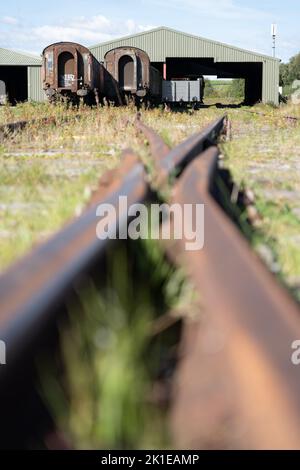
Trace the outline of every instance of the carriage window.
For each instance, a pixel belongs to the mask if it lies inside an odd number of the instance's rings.
[[[46,58],[48,71],[50,74],[53,70],[53,52],[49,52],[46,54]]]

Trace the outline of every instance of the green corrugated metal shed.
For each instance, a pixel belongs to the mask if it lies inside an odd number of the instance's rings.
[[[23,66],[27,67],[27,74],[28,96],[29,101],[44,101],[45,97],[44,92],[42,87],[41,72],[41,67],[42,61],[41,57],[36,56],[23,52],[19,52],[3,48],[0,48],[0,66]]]
[[[0,48],[0,65],[10,66],[41,66],[41,58],[30,54],[24,53],[19,52],[2,48]]]
[[[99,61],[103,61],[106,52],[115,47],[127,45],[134,46],[144,50],[147,52],[152,62],[165,62],[167,58],[214,58],[215,63],[222,62],[261,62],[263,65],[262,102],[272,102],[278,105],[279,67],[280,60],[267,56],[211,40],[181,32],[165,27],[158,28],[89,47],[91,51]]]

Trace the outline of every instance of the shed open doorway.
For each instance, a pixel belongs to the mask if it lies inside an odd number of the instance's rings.
[[[8,102],[13,105],[17,104],[18,102],[22,102],[28,100],[28,87],[27,66],[0,66],[0,80],[5,83],[6,93],[8,98]]]

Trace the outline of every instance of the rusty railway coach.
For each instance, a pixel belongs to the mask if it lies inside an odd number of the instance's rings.
[[[74,103],[81,98],[88,103],[98,102],[104,92],[104,84],[102,80],[103,74],[100,73],[101,65],[95,58],[87,48],[79,44],[70,42],[60,42],[47,46],[43,52],[43,64],[42,68],[43,80],[43,87],[48,98],[48,100],[52,102],[58,99],[70,100]]]
[[[112,49],[106,53],[104,59],[105,68],[118,84],[121,92],[124,98],[132,97],[137,100],[151,100],[152,102],[159,101],[161,97],[162,78],[160,72],[150,65],[150,59],[146,52],[134,47],[125,46]]]

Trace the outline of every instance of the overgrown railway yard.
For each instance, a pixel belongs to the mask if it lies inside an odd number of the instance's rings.
[[[297,371],[290,360],[292,342],[299,336],[300,268],[300,106],[204,106],[197,110],[141,109],[138,115],[135,107],[66,108],[62,105],[26,104],[0,107],[1,144],[0,151],[0,294],[2,306],[0,318],[1,338],[7,341],[7,357],[11,362],[11,368],[1,369],[0,408],[4,431],[0,435],[2,447],[57,448],[298,448],[300,423],[300,384]],[[205,237],[203,250],[188,252],[183,248],[185,239],[178,242],[161,240],[96,240],[96,206],[108,202],[115,205],[119,195],[126,195],[130,203],[171,202],[181,205],[199,202],[204,204]],[[119,225],[129,224],[129,217],[120,210]],[[7,123],[27,121],[15,132]]]
[[[81,212],[91,196],[92,191],[97,189],[98,180],[105,171],[118,165],[122,151],[130,147],[151,165],[148,150],[137,134],[134,124],[136,108],[103,108],[97,111],[85,108],[79,111],[60,107],[50,107],[45,104],[37,105],[23,104],[15,108],[0,108],[0,125],[15,121],[35,119],[50,115],[57,117],[57,124],[34,123],[21,132],[13,134],[3,140],[0,147],[1,169],[0,203],[1,219],[0,244],[0,262],[1,270],[40,241],[44,240],[67,221]],[[249,230],[245,229],[255,249],[272,270],[290,287],[296,297],[300,299],[300,164],[299,160],[300,142],[299,130],[300,122],[299,106],[284,106],[278,109],[258,104],[255,108],[225,109],[231,122],[231,140],[220,145],[224,156],[223,165],[232,172],[235,185],[233,201],[238,188],[246,189],[253,205],[241,215],[243,223],[248,218],[254,226]],[[213,107],[197,111],[168,113],[158,109],[144,111],[142,115],[144,122],[154,128],[171,148],[224,113],[222,109]],[[299,121],[285,118],[286,116],[299,117]]]

